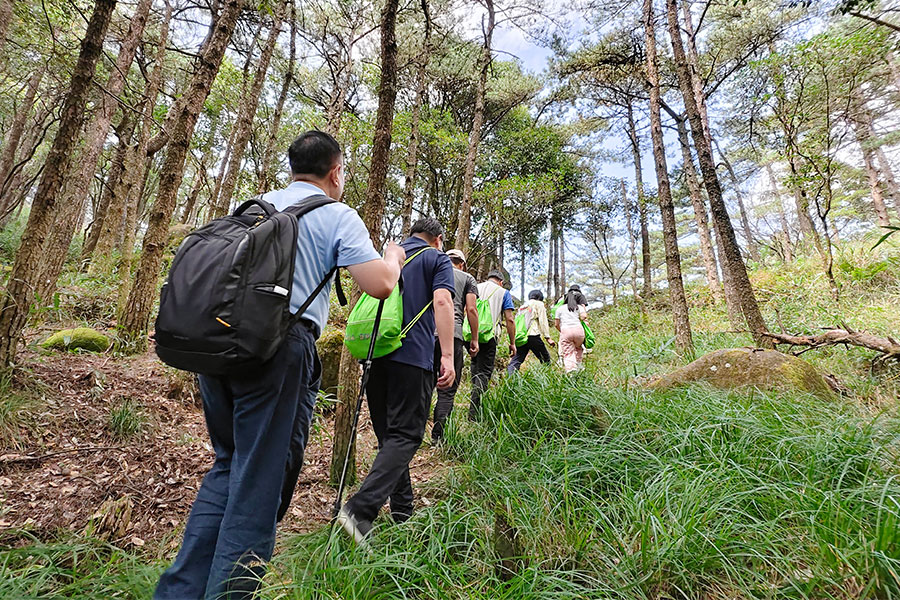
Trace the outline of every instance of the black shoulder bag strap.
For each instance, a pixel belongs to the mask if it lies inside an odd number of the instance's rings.
[[[336,266],[327,273],[303,304],[299,308],[296,313],[292,315],[291,322],[292,326],[297,323],[305,312],[331,279],[335,276],[335,291],[341,306],[347,305],[347,301],[342,286],[339,273],[339,267]],[[283,211],[292,215],[299,221],[305,214],[320,207],[337,202],[337,201],[327,196],[320,194],[316,194],[288,207]]]

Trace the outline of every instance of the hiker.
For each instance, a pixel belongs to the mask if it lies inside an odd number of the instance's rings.
[[[540,362],[546,364],[550,362],[550,355],[542,340],[545,339],[550,346],[554,346],[555,342],[550,335],[546,308],[543,302],[544,298],[543,293],[536,289],[530,292],[527,300],[518,310],[526,314],[527,332],[527,340],[525,344],[517,347],[517,351],[512,358],[508,367],[508,373],[512,374],[518,370],[526,358],[529,352],[533,352]]]
[[[473,276],[465,271],[465,257],[461,250],[453,249],[446,252],[453,266],[454,286],[454,369],[457,375],[452,385],[437,392],[437,401],[434,409],[433,424],[431,435],[432,443],[439,443],[443,438],[444,425],[452,411],[462,369],[465,350],[472,356],[478,355],[479,350],[478,336],[474,335],[469,343],[465,342],[463,336],[463,321],[467,320],[471,331],[478,332],[478,316],[476,305],[478,294],[476,282]],[[440,341],[436,340],[436,357],[440,356]]]
[[[301,468],[321,370],[314,343],[328,319],[330,281],[304,312],[275,355],[254,372],[244,375],[198,376],[208,431],[216,459],[203,481],[187,522],[182,545],[173,564],[162,574],[153,597],[158,599],[249,598],[258,588],[274,546],[276,523],[285,513]],[[297,311],[324,277],[335,266],[346,267],[363,291],[378,298],[386,298],[396,285],[405,256],[403,248],[391,242],[382,258],[374,248],[365,225],[354,209],[336,201],[305,214],[298,222],[298,243],[290,302],[291,311]],[[308,130],[290,145],[288,154],[293,182],[285,189],[267,193],[264,198],[280,211],[309,197],[324,194],[339,201],[344,190],[344,169],[340,146],[330,134]]]
[[[510,356],[514,356],[516,352],[515,341],[514,306],[510,292],[503,287],[504,280],[502,274],[496,270],[492,270],[488,275],[487,280],[478,285],[478,296],[490,304],[491,326],[495,328],[503,317],[508,337]],[[469,409],[469,419],[474,420],[480,415],[481,397],[491,379],[495,366],[496,353],[498,341],[496,335],[486,342],[481,342],[478,354],[473,357],[471,366],[472,378],[472,388]]]
[[[414,496],[409,473],[409,464],[423,439],[436,378],[437,389],[447,389],[455,380],[453,331],[454,325],[453,308],[454,276],[450,259],[442,251],[444,229],[435,218],[423,218],[412,225],[410,237],[400,244],[411,259],[403,268],[403,322],[408,324],[420,315],[406,335],[399,349],[373,361],[366,390],[368,406],[379,449],[367,476],[359,489],[338,512],[337,521],[357,543],[364,544],[381,507],[390,499],[390,514],[396,523],[404,522],[412,516]],[[436,329],[441,348],[439,365],[435,364],[434,334]]]
[[[577,285],[572,285],[563,298],[563,303],[557,307],[555,317],[555,326],[560,333],[559,348],[562,356],[565,372],[569,373],[582,368],[585,337],[585,332],[582,323],[587,317],[587,301]]]

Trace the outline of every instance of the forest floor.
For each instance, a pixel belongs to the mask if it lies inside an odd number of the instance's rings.
[[[872,351],[834,346],[804,353],[802,358],[841,381],[847,394],[827,401],[797,392],[721,391],[702,386],[649,394],[640,383],[689,361],[674,352],[667,298],[661,292],[642,306],[624,297],[617,306],[590,313],[598,344],[586,360],[587,370],[573,379],[528,360],[520,377],[501,376],[484,399],[485,419],[480,424],[452,418],[442,449],[423,445],[412,466],[420,509],[406,527],[377,520],[375,552],[369,555],[330,538],[326,524],[335,492],[326,485],[333,423],[327,414],[316,419],[292,509],[279,529],[278,548],[265,582],[264,598],[548,598],[855,598],[900,597],[900,366],[874,366]],[[61,300],[61,317],[34,331],[13,378],[0,384],[0,597],[145,598],[180,541],[181,528],[200,479],[213,460],[191,380],[161,365],[150,353],[134,356],[48,353],[32,344],[61,326],[79,324],[111,329],[106,288],[84,287],[70,287],[78,297]],[[756,269],[750,274],[766,319],[777,332],[810,333],[842,323],[880,335],[900,335],[900,247],[890,246],[871,254],[869,246],[837,257],[842,296],[834,302],[815,259]],[[697,357],[715,349],[751,345],[748,334],[735,330],[704,287],[691,284],[688,291]],[[123,530],[101,536],[84,528],[104,501],[128,496],[133,510]],[[374,457],[374,436],[363,414],[358,461],[363,475]],[[461,389],[455,415],[462,414],[468,395]],[[96,307],[74,318],[72,307]]]
[[[181,529],[202,478],[214,459],[205,426],[201,402],[192,379],[162,365],[151,351],[130,358],[109,354],[45,352],[31,346],[18,357],[24,366],[6,386],[14,390],[31,417],[6,431],[0,462],[0,533],[3,545],[25,545],[37,539],[49,541],[67,533],[81,533],[104,501],[127,497],[132,507],[123,535],[116,536],[125,547],[139,547],[151,542],[175,549]],[[328,484],[334,413],[317,410],[303,468],[290,509],[279,529],[283,533],[308,532],[329,522],[335,491]],[[375,456],[376,442],[365,405],[360,422],[358,466],[363,477]],[[442,466],[431,446],[424,446],[410,467],[414,484],[434,477]],[[113,423],[116,414],[131,430],[121,431],[122,425]],[[47,332],[30,332],[36,341],[45,338]],[[419,497],[420,504],[428,505],[428,497]]]

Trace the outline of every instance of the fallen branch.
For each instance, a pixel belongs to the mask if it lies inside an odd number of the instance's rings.
[[[0,467],[8,465],[20,463],[39,462],[58,456],[67,454],[108,450],[125,450],[129,446],[92,446],[90,447],[80,447],[59,451],[37,456],[10,454],[0,456]]]
[[[806,346],[810,349],[841,344],[867,348],[881,353],[879,360],[886,360],[891,359],[900,361],[900,344],[890,336],[883,338],[868,333],[854,331],[845,324],[843,329],[828,329],[822,334],[813,336],[809,335],[793,335],[763,332],[763,336],[773,339],[776,343],[789,344],[793,346]]]

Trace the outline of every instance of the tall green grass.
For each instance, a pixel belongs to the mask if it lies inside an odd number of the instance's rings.
[[[728,394],[700,388],[659,395],[599,388],[588,373],[574,380],[545,368],[533,370],[507,379],[484,397],[485,417],[475,426],[454,419],[446,437],[446,449],[459,463],[427,492],[440,500],[400,527],[379,520],[373,556],[351,549],[342,537],[329,545],[326,532],[296,538],[276,560],[265,597],[316,598],[775,598],[900,598],[900,487],[897,465],[900,420],[893,416],[862,417],[854,406],[840,402],[826,403],[810,396],[766,394]],[[495,525],[500,519],[514,530],[512,573],[500,567],[500,544]]]

